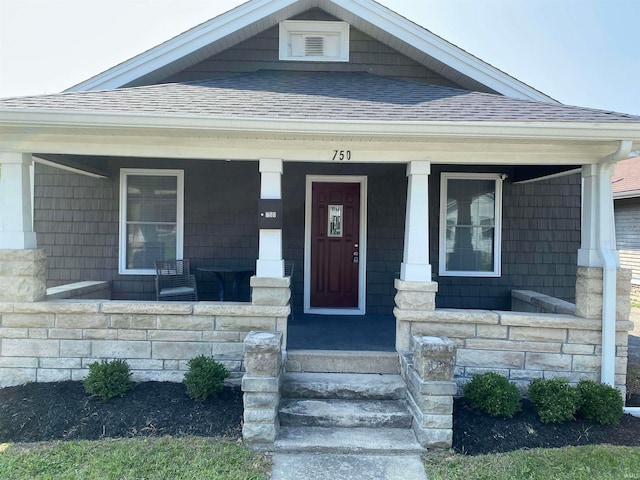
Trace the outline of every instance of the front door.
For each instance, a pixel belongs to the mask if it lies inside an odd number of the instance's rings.
[[[349,183],[313,182],[311,196],[310,308],[359,308],[360,239],[360,183]]]

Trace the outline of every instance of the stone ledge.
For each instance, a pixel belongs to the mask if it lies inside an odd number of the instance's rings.
[[[451,323],[468,324],[499,324],[499,313],[485,310],[444,309],[438,309],[431,311],[425,311],[403,310],[395,307],[394,312],[396,319],[400,321],[417,322]]]
[[[512,299],[518,300],[541,310],[545,313],[567,314],[571,315],[575,315],[575,304],[553,297],[537,292],[529,290],[512,290]]]
[[[53,301],[14,303],[14,312],[22,314],[34,313],[77,314],[99,313],[102,302],[98,300],[51,300]]]
[[[602,325],[600,320],[592,319],[587,319],[571,315],[544,313],[514,312],[504,311],[495,311],[499,316],[501,325],[514,326],[572,329],[589,330],[601,330]]]
[[[237,316],[258,316],[263,317],[286,318],[290,313],[290,307],[287,305],[283,306],[265,305],[255,305],[248,303],[216,302],[200,302],[193,305],[193,314],[198,315]]]
[[[155,302],[133,301],[110,301],[101,303],[100,313],[117,314],[123,313],[140,314],[165,314],[163,315],[179,314],[183,315],[192,313],[194,304],[183,302]]]
[[[47,300],[76,298],[109,300],[111,297],[111,281],[83,281],[49,288],[47,290]]]

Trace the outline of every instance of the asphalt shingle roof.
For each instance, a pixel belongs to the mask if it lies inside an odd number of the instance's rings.
[[[640,116],[592,109],[509,98],[503,96],[386,78],[364,73],[302,72],[281,71],[259,71],[254,73],[226,78],[180,83],[172,83],[102,91],[71,92],[51,95],[0,99],[0,115],[3,110],[61,111],[71,113],[90,112],[198,117],[229,117],[314,120],[389,121],[480,121],[614,123],[640,123]]]
[[[612,182],[613,193],[635,192],[640,191],[640,156],[623,160],[615,164]]]

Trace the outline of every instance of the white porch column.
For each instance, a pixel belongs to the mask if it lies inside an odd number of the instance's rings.
[[[260,229],[259,234],[259,257],[256,263],[256,277],[280,278],[284,277],[284,263],[282,255],[282,229]],[[280,159],[261,159],[259,163],[259,170],[261,174],[261,199],[276,199],[281,200],[281,179],[283,172],[283,161]]]
[[[414,161],[409,163],[407,167],[408,185],[405,228],[404,252],[401,266],[400,279],[404,281],[419,282],[431,282],[431,266],[429,262],[429,241],[428,182],[430,171],[430,161]]]
[[[27,153],[8,153],[0,152],[0,249],[9,249],[24,250],[37,248],[36,236],[33,230],[31,196],[31,181],[29,168],[32,163],[32,155]]]

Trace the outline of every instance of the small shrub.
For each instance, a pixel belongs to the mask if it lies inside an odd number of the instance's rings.
[[[464,386],[464,397],[473,408],[480,410],[494,417],[511,417],[521,410],[521,400],[519,392],[515,384],[511,383],[504,377],[494,372],[489,372],[476,376],[468,383]]]
[[[184,382],[186,386],[188,395],[195,400],[202,401],[206,400],[209,396],[215,396],[223,390],[224,383],[224,379],[228,377],[229,373],[225,366],[219,363],[212,357],[208,357],[201,355],[192,359],[188,362],[189,370],[185,375]]]
[[[557,423],[572,420],[581,403],[581,398],[580,394],[576,388],[569,385],[568,380],[561,378],[553,378],[548,380],[538,379],[531,382],[528,391],[528,396],[540,418],[543,423]]]
[[[131,389],[133,384],[130,380],[131,373],[129,366],[125,360],[115,360],[111,361],[103,360],[89,365],[89,375],[84,379],[83,384],[85,391],[90,394],[98,397],[104,402],[114,397],[118,396],[122,397]]]
[[[578,383],[577,387],[581,397],[582,404],[577,413],[592,422],[611,425],[618,425],[623,414],[623,408],[624,404],[620,390],[605,384],[599,384],[589,380],[583,380]]]

